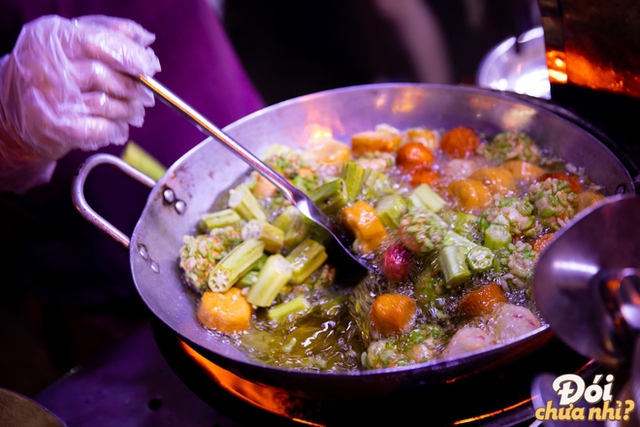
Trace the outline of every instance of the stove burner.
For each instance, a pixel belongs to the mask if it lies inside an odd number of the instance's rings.
[[[591,376],[600,366],[575,353],[555,338],[537,351],[504,367],[439,385],[420,388],[384,398],[343,401],[317,400],[301,397],[281,389],[245,380],[211,362],[179,338],[158,320],[152,324],[158,346],[170,366],[192,391],[217,410],[242,423],[249,424],[271,420],[279,425],[310,425],[319,426],[354,425],[390,423],[394,425],[409,423],[417,417],[423,417],[425,423],[432,425],[504,426],[523,423],[530,424],[534,417],[534,410],[530,388],[534,377],[542,372],[558,375],[575,372],[586,378]],[[455,411],[445,410],[453,406]]]

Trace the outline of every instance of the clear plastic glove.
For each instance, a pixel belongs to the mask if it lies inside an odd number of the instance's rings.
[[[152,76],[160,70],[159,60],[149,46],[156,37],[133,21],[103,16],[88,16],[70,20],[56,16],[45,16],[25,25],[12,52],[0,59],[0,190],[24,191],[32,187],[49,181],[57,160],[73,149],[92,150],[111,144],[124,144],[128,139],[129,125],[140,127],[143,123],[145,107],[154,105],[153,94],[130,76],[145,75]]]

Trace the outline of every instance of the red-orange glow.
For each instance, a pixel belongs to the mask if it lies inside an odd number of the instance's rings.
[[[620,287],[620,283],[618,280],[612,279],[614,280],[609,280],[606,282],[606,286],[611,293],[616,293],[619,291]]]
[[[568,78],[567,73],[566,62],[564,57],[565,53],[560,51],[554,50],[548,50],[546,53],[547,65],[549,74],[550,82],[553,83],[567,83]]]
[[[531,403],[532,399],[529,398],[508,407],[502,408],[496,411],[481,415],[481,416],[472,417],[454,422],[453,425],[461,425],[476,422],[480,420],[486,419],[498,416],[500,414],[520,407]]]
[[[612,65],[599,62],[578,50],[567,49],[566,53],[555,50],[550,50],[546,53],[550,82],[555,83],[569,83],[594,89],[626,94],[640,98],[640,76],[631,71],[615,69]]]
[[[295,413],[294,409],[298,403],[296,398],[285,391],[277,388],[261,384],[254,383],[244,379],[218,366],[201,355],[181,340],[180,344],[184,351],[199,365],[223,388],[230,393],[255,406],[275,414],[292,419],[301,423],[314,426],[321,426],[323,425],[298,418]]]

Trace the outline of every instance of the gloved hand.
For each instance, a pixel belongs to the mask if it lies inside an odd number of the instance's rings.
[[[88,16],[70,20],[57,16],[45,16],[25,25],[12,52],[0,59],[0,190],[24,191],[32,187],[49,181],[57,160],[73,149],[92,150],[111,144],[122,144],[128,140],[129,125],[141,127],[144,117],[144,108],[154,105],[153,94],[130,76],[145,75],[152,76],[160,70],[159,60],[149,46],[156,37],[133,21],[103,16]]]

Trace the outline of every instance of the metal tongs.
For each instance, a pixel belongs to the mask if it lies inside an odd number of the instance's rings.
[[[213,124],[201,114],[156,80],[151,77],[140,75],[139,79],[145,86],[152,90],[157,97],[166,104],[184,116],[206,135],[213,137],[222,143],[236,154],[246,163],[266,178],[282,192],[288,201],[306,217],[327,231],[347,257],[341,256],[335,261],[340,262],[352,260],[360,269],[373,270],[372,266],[364,259],[358,256],[350,250],[354,239],[339,228],[335,222],[324,213],[311,199],[277,172],[236,141]]]

